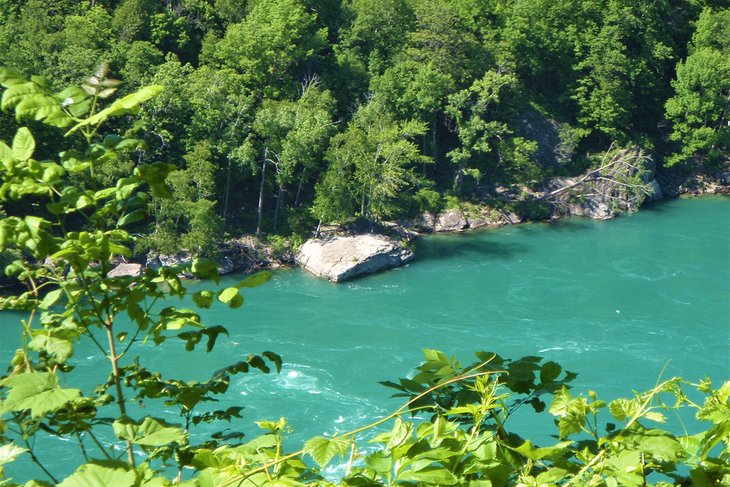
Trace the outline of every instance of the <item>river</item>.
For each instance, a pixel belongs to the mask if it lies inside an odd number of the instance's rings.
[[[403,377],[421,361],[421,348],[436,348],[470,363],[476,350],[489,350],[511,358],[537,354],[580,374],[574,383],[577,391],[596,390],[601,398],[610,399],[653,386],[660,377],[680,376],[696,382],[706,376],[717,382],[730,378],[730,199],[717,197],[665,201],[608,222],[572,219],[552,224],[530,224],[464,234],[430,236],[417,241],[417,259],[406,267],[340,284],[325,283],[299,270],[276,271],[269,284],[245,292],[246,303],[239,311],[217,306],[205,313],[207,324],[222,324],[230,330],[230,339],[221,338],[215,352],[196,351],[193,358],[177,343],[166,343],[162,351],[149,350],[148,366],[181,377],[203,380],[210,371],[250,354],[272,349],[284,358],[284,367],[279,375],[249,374],[235,377],[226,403],[244,405],[243,418],[236,427],[253,434],[256,420],[286,417],[293,429],[291,448],[309,436],[353,429],[386,414],[401,404],[378,381]],[[6,364],[16,345],[17,315],[5,314],[0,332],[0,352]],[[545,439],[553,423],[543,414],[539,427],[532,416],[515,418],[513,428]],[[79,350],[78,377],[90,376],[98,366],[96,357]],[[62,445],[50,442],[46,454],[60,461]],[[223,285],[237,278],[227,277]]]

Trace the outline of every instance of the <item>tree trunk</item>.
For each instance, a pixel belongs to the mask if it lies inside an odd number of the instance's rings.
[[[438,162],[439,155],[438,150],[439,149],[438,144],[438,133],[437,129],[438,125],[438,113],[435,113],[433,118],[432,131],[433,156],[434,163]]]
[[[120,413],[121,417],[126,417],[127,415],[125,404],[125,400],[122,387],[122,374],[119,367],[119,356],[116,351],[115,340],[113,329],[113,321],[108,316],[104,323],[104,328],[106,329],[109,349],[109,353],[108,357],[111,363],[112,369],[112,375],[117,395],[116,400]],[[127,439],[127,448],[128,462],[134,467],[135,461],[133,445],[131,441]]]
[[[464,163],[459,163],[454,180],[454,191],[458,197],[460,196],[463,179],[464,171]]]
[[[306,168],[304,168],[302,172],[298,186],[294,204],[294,208],[299,206],[299,201],[302,188],[306,172]]]
[[[276,232],[278,224],[278,219],[280,211],[284,197],[286,191],[283,184],[280,184],[278,190],[273,223],[273,231]]]
[[[263,201],[265,181],[265,177],[267,161],[265,157],[263,163],[262,161],[260,187],[257,211],[257,223],[256,234],[260,236],[261,230],[263,208]]]
[[[230,185],[231,177],[232,165],[230,157],[229,156],[228,160],[226,183],[224,194],[223,214],[222,214],[224,222],[226,221],[229,203]]]

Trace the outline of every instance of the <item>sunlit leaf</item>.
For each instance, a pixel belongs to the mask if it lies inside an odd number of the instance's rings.
[[[272,277],[272,273],[267,271],[263,271],[252,275],[240,282],[235,286],[238,288],[250,288],[257,287],[269,281]]]
[[[12,462],[15,458],[23,453],[28,451],[27,449],[18,447],[12,443],[8,443],[0,446],[0,465]]]
[[[73,352],[73,346],[71,342],[65,339],[47,335],[48,334],[39,334],[34,337],[29,344],[30,350],[40,351],[42,350],[56,358],[57,361],[62,363],[67,361]]]
[[[219,278],[218,267],[216,263],[210,259],[204,258],[197,258],[192,261],[191,268],[191,273],[196,277],[202,279],[212,279],[218,282]],[[209,306],[201,306],[203,307],[208,307]]]
[[[147,417],[140,423],[135,422],[128,418],[123,418],[114,422],[113,426],[115,435],[119,438],[124,440],[128,440],[135,444],[154,447],[167,445],[172,443],[183,444],[185,441],[185,435],[183,431],[180,427],[166,423],[162,420],[150,417]]]
[[[29,130],[25,127],[21,127],[17,131],[13,140],[12,147],[12,152],[15,159],[22,161],[27,160],[31,158],[35,149],[35,141]]]
[[[428,485],[452,485],[459,482],[458,478],[446,468],[436,466],[432,466],[416,471],[407,470],[398,476],[398,480],[405,482],[416,482]]]
[[[63,293],[62,289],[58,288],[51,291],[46,294],[43,299],[39,304],[40,309],[47,309],[57,303]]]
[[[136,481],[136,475],[133,469],[128,465],[122,462],[109,462],[95,461],[80,466],[75,472],[60,483],[58,487],[106,487],[110,486],[119,487],[132,487]]]
[[[200,307],[205,309],[210,308],[213,302],[214,296],[212,292],[207,290],[203,290],[193,294],[192,298],[196,305]]]
[[[80,396],[80,391],[76,389],[63,389],[59,387],[59,379],[55,374],[35,372],[18,374],[7,379],[4,385],[10,390],[2,405],[2,411],[18,411],[31,410],[31,417],[38,417],[48,412],[60,409],[70,401]]]
[[[337,455],[343,457],[351,447],[353,441],[351,437],[329,437],[317,436],[306,441],[304,445],[304,453],[310,455],[319,466],[323,468]]]

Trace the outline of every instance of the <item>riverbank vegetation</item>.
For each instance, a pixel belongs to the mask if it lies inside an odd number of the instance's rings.
[[[695,171],[720,171],[728,159],[729,13],[725,2],[709,0],[642,2],[613,1],[375,0],[259,0],[244,2],[221,0],[52,2],[4,0],[0,5],[0,64],[17,70],[51,94],[89,80],[120,79],[106,87],[124,96],[150,84],[162,86],[162,93],[140,109],[134,131],[142,144],[123,148],[113,161],[99,161],[93,179],[77,181],[89,187],[127,175],[135,166],[162,161],[174,165],[169,181],[173,198],[166,200],[154,195],[150,213],[136,223],[135,232],[144,235],[134,250],[173,253],[183,248],[210,256],[225,237],[249,233],[308,235],[321,219],[326,223],[356,218],[397,219],[473,202],[507,210],[524,209],[527,217],[550,214],[524,200],[550,176],[574,176],[597,166],[607,148],[639,147],[655,164]],[[39,127],[38,159],[52,156],[60,141],[60,132]],[[8,140],[15,131],[8,105],[0,118],[0,138]],[[84,142],[78,135],[63,143],[77,146]],[[7,203],[9,212],[23,213],[22,206]]]

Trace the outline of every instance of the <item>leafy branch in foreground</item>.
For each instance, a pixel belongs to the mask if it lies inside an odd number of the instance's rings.
[[[575,376],[558,365],[533,356],[510,361],[491,353],[477,353],[480,362],[466,366],[436,350],[425,350],[426,359],[412,378],[386,383],[410,398],[401,408],[374,423],[349,432],[310,438],[301,450],[287,453],[284,445],[288,426],[284,419],[257,423],[266,433],[238,447],[225,446],[197,451],[193,464],[198,470],[199,486],[310,485],[385,486],[438,485],[501,486],[563,486],[728,485],[730,448],[730,381],[714,390],[708,381],[690,385],[676,378],[661,382],[648,391],[607,403],[591,392],[587,396],[572,396],[567,385]],[[549,410],[557,427],[557,441],[541,448],[507,428],[509,418],[520,405],[528,404],[543,412],[542,396],[551,396]],[[693,409],[697,419],[711,426],[694,434],[676,435],[659,427],[670,413]],[[698,392],[704,395],[704,404],[688,397]],[[372,446],[360,450],[368,432]],[[392,421],[392,428],[382,433],[382,424]],[[328,467],[339,464],[337,479]],[[311,457],[316,467],[306,461]]]
[[[241,407],[202,411],[203,404],[228,391],[231,376],[257,369],[265,373],[281,368],[281,357],[271,352],[243,357],[237,363],[213,373],[211,380],[202,383],[175,379],[163,379],[158,372],[149,372],[131,353],[150,354],[146,344],[159,345],[170,338],[179,338],[190,351],[204,339],[209,353],[220,335],[229,333],[223,326],[206,327],[196,311],[171,305],[171,299],[190,296],[199,307],[208,308],[216,301],[237,309],[244,303],[240,288],[256,286],[268,280],[269,274],[256,275],[225,289],[190,292],[179,275],[184,272],[198,278],[219,281],[216,263],[196,258],[189,266],[148,268],[139,276],[117,276],[111,272],[116,261],[131,256],[136,238],[129,229],[145,217],[150,196],[170,197],[165,180],[174,166],[166,163],[137,164],[132,173],[118,180],[114,187],[90,188],[95,165],[111,161],[125,161],[144,144],[129,130],[123,135],[101,134],[102,126],[112,118],[136,113],[138,106],[156,94],[160,87],[148,86],[102,107],[104,101],[113,95],[119,81],[107,79],[104,66],[81,87],[51,93],[45,80],[35,77],[27,81],[16,71],[0,68],[0,83],[4,88],[1,108],[14,111],[18,120],[31,119],[56,127],[69,127],[66,136],[82,132],[87,149],[60,151],[57,160],[36,160],[36,141],[27,126],[18,129],[10,145],[0,141],[0,201],[24,203],[24,214],[0,219],[0,250],[13,250],[23,257],[8,265],[4,272],[27,286],[24,292],[0,299],[0,308],[28,312],[22,323],[22,341],[6,374],[0,378],[0,436],[3,464],[25,452],[54,484],[63,478],[48,468],[33,439],[39,435],[51,435],[78,444],[78,460],[87,462],[61,484],[76,485],[99,478],[107,485],[164,482],[158,473],[175,467],[178,482],[197,445],[191,444],[190,429],[201,422],[228,421],[239,416]],[[64,385],[80,382],[74,374],[73,349],[83,340],[96,351],[99,364],[106,360],[109,368],[97,367],[96,386],[89,390]],[[131,402],[145,398],[178,407],[183,424],[172,424],[163,419],[143,414],[137,418]],[[204,446],[218,445],[223,435],[213,435]],[[228,432],[229,440],[242,437]]]

